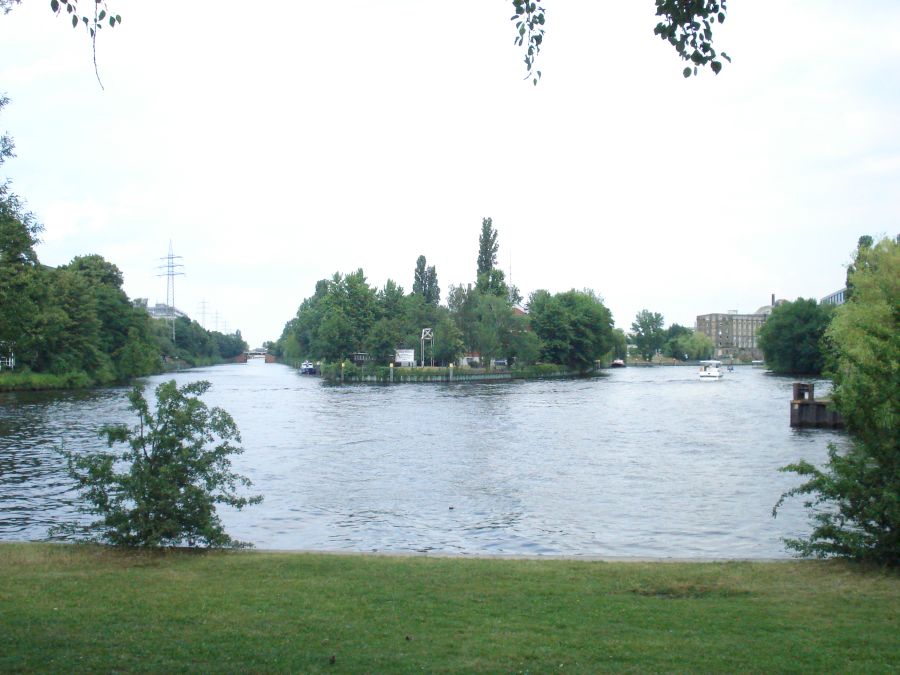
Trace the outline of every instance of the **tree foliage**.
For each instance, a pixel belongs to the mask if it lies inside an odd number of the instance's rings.
[[[490,218],[484,218],[481,229],[476,284],[454,285],[448,290],[446,307],[439,305],[439,289],[430,295],[429,288],[436,288],[436,277],[424,256],[418,258],[414,274],[413,293],[405,295],[403,289],[390,279],[379,292],[368,287],[362,270],[347,276],[338,275],[317,284],[315,294],[302,302],[295,317],[288,322],[274,350],[291,360],[312,360],[340,361],[355,352],[367,352],[380,366],[392,361],[397,348],[415,349],[417,360],[422,361],[420,336],[423,328],[434,328],[434,344],[426,344],[424,360],[447,366],[466,352],[477,353],[486,368],[498,359],[524,366],[543,361],[582,371],[592,370],[597,360],[607,355],[614,346],[611,313],[592,291],[570,291],[552,296],[544,290],[532,295],[529,316],[513,305],[522,298],[507,287],[502,272],[494,267],[499,247],[497,233]]]
[[[216,510],[217,505],[222,504],[239,509],[262,500],[260,496],[240,496],[237,489],[251,485],[248,479],[231,471],[230,455],[242,453],[239,432],[231,416],[219,407],[210,408],[199,398],[211,387],[207,381],[200,381],[177,387],[173,379],[156,387],[156,411],[151,410],[140,389],[136,387],[129,395],[130,408],[139,416],[137,426],[107,425],[100,430],[110,448],[120,443],[126,448],[119,453],[101,452],[82,454],[65,450],[69,470],[90,505],[87,510],[100,518],[87,526],[86,531],[101,541],[116,545],[144,547],[178,546],[205,547],[244,546],[226,533]]]
[[[730,62],[730,58],[725,52],[717,53],[713,46],[713,27],[716,22],[723,23],[726,16],[726,0],[656,0],[656,13],[660,20],[654,30],[655,34],[672,45],[681,59],[689,63],[683,70],[684,77],[698,74],[698,68],[709,65],[714,74],[718,74],[722,68],[720,57]]]
[[[685,338],[694,331],[674,322],[665,331],[664,341],[662,350],[665,355],[680,360],[686,360],[685,352],[682,348]]]
[[[644,309],[639,312],[631,326],[632,333],[630,337],[644,360],[650,361],[657,352],[661,350],[666,339],[666,333],[663,327],[665,318],[660,314]]]
[[[520,301],[521,299],[517,289],[514,295],[506,284],[504,272],[496,267],[499,246],[497,230],[493,227],[491,218],[487,217],[483,219],[481,232],[479,236],[479,245],[477,261],[476,282],[476,289],[480,295],[489,295],[504,298],[509,304],[513,304],[517,296]]]
[[[850,300],[852,296],[854,284],[853,277],[856,271],[866,266],[869,253],[870,253],[874,243],[873,238],[869,235],[864,235],[859,238],[853,261],[848,266],[846,276],[845,291],[844,296],[845,302]]]
[[[440,302],[440,288],[438,284],[436,269],[434,266],[427,266],[427,261],[424,255],[419,255],[414,273],[413,292],[422,296],[426,303],[437,306]]]
[[[105,0],[94,0],[94,2],[85,2],[91,11],[84,13],[79,12],[78,0],[50,0],[51,10],[59,16],[65,9],[65,14],[70,17],[72,27],[76,28],[81,24],[85,27],[91,39],[95,76],[102,89],[103,87],[98,68],[96,42],[99,31],[107,24],[111,28],[122,22],[121,15],[110,13]]]
[[[799,299],[793,302],[785,302],[776,306],[759,331],[758,343],[764,354],[767,365],[776,373],[787,374],[820,374],[825,364],[825,358],[822,340],[831,318],[830,306],[819,305],[814,299]]]
[[[176,342],[172,343],[170,328],[160,320],[152,320],[144,308],[134,306],[123,290],[123,275],[116,265],[95,254],[78,256],[56,269],[40,264],[36,250],[42,228],[18,196],[11,192],[8,181],[0,181],[0,356],[14,355],[18,369],[62,376],[74,386],[109,383],[159,372],[163,356],[192,362],[198,357],[210,360],[231,357],[247,348],[240,335],[224,336],[207,332],[195,322],[181,317],[176,322]],[[0,137],[0,164],[14,156],[14,143],[6,134]],[[0,110],[8,103],[7,97],[0,97]]]
[[[732,60],[725,52],[717,52],[713,45],[713,29],[716,23],[723,23],[727,14],[726,0],[655,0],[657,21],[653,32],[673,47],[681,59],[689,64],[683,71],[684,78],[697,73],[699,68],[708,66],[717,75],[723,67],[722,60]],[[525,79],[531,79],[536,86],[541,77],[541,71],[535,67],[545,38],[546,15],[542,0],[510,0],[514,12],[511,18],[515,26],[514,44],[524,49]],[[78,0],[50,0],[51,11],[58,15],[64,13],[69,16],[73,27],[84,25],[91,39],[95,72],[100,83],[96,54],[96,38],[105,23],[112,27],[121,23],[121,15],[110,12],[105,0],[97,0],[89,5],[92,11],[86,13],[79,11]],[[0,0],[0,8],[5,13],[22,0]]]
[[[539,290],[532,294],[529,303],[529,316],[532,328],[542,343],[541,360],[550,363],[561,364],[583,372],[594,369],[597,361],[614,347],[612,315],[602,302],[593,292],[572,290],[554,295],[545,290]]]
[[[496,264],[499,247],[497,230],[492,226],[492,218],[484,217],[482,224],[482,228],[479,237],[476,278],[481,278],[482,275],[489,274]]]
[[[671,44],[681,59],[689,64],[683,71],[684,78],[697,74],[699,68],[707,66],[717,75],[722,69],[722,59],[730,61],[730,57],[724,52],[717,52],[713,45],[713,29],[716,23],[722,24],[727,16],[726,0],[655,0],[656,14],[659,20],[653,33]],[[514,13],[511,19],[515,24],[516,33],[515,44],[525,49],[526,79],[531,78],[535,86],[541,77],[541,71],[536,69],[535,65],[544,41],[546,18],[542,0],[512,0]]]
[[[714,343],[707,335],[699,331],[690,330],[689,334],[682,335],[676,338],[673,352],[678,354],[675,358],[695,360],[708,359],[713,356],[714,348]]]
[[[781,470],[798,473],[806,481],[785,493],[773,509],[773,516],[787,498],[802,495],[811,511],[812,531],[808,538],[787,540],[787,545],[801,554],[823,557],[841,556],[895,566],[900,562],[900,450],[898,444],[897,425],[900,418],[900,243],[885,239],[867,251],[865,265],[858,265],[851,275],[855,291],[850,301],[838,307],[826,335],[832,351],[833,403],[841,414],[850,437],[849,447],[842,450],[831,444],[827,463],[821,469],[804,460],[787,466]]]

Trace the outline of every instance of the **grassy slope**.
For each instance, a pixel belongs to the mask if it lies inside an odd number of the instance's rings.
[[[900,585],[896,574],[838,563],[622,563],[405,558],[265,553],[132,553],[92,547],[0,543],[0,670],[299,671],[585,671],[797,671],[884,672],[900,670]]]

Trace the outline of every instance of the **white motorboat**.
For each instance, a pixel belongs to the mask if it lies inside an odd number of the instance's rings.
[[[699,375],[701,380],[710,379],[719,379],[723,377],[724,373],[722,366],[722,362],[717,360],[703,360],[699,362],[700,364],[700,368]]]

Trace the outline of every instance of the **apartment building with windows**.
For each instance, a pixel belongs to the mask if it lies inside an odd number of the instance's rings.
[[[697,315],[695,329],[709,337],[714,345],[714,354],[716,358],[730,358],[748,360],[762,359],[763,355],[758,343],[759,331],[776,303],[773,295],[771,305],[764,306],[751,314],[743,314],[735,310],[724,313]]]

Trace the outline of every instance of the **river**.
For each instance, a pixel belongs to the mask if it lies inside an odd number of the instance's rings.
[[[452,384],[331,386],[282,365],[253,362],[177,372],[178,383],[207,378],[213,385],[205,400],[231,412],[241,431],[245,453],[233,458],[234,469],[253,480],[252,492],[265,495],[261,505],[221,512],[228,533],[264,549],[695,558],[786,558],[782,537],[806,534],[810,528],[800,500],[791,500],[774,520],[770,512],[779,495],[800,480],[777,469],[800,458],[822,464],[829,442],[844,442],[844,435],[828,431],[796,431],[788,427],[792,380],[742,366],[719,381],[700,381],[693,367],[624,368],[591,379]],[[86,391],[0,394],[0,540],[42,540],[52,524],[77,515],[77,495],[55,448],[95,450],[105,447],[96,432],[103,423],[132,422],[123,387]],[[150,387],[174,376],[147,378]]]

